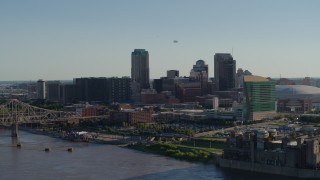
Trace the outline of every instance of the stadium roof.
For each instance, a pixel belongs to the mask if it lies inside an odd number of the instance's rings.
[[[320,88],[312,86],[302,85],[276,85],[276,94],[279,95],[320,95]]]

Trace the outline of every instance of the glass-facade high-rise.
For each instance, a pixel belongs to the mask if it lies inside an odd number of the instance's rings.
[[[270,117],[271,116],[275,113],[276,109],[275,104],[276,101],[275,96],[275,82],[259,76],[244,76],[244,92],[246,99],[246,119],[249,120],[259,120]]]
[[[149,78],[150,80],[149,73],[149,56],[148,51],[147,51],[144,49],[136,49],[132,52],[131,57],[131,77],[132,81],[139,84],[140,89],[147,89],[150,87]]]
[[[216,90],[221,91],[227,91],[233,89],[231,88],[235,88],[236,70],[236,62],[233,58],[231,54],[225,53],[216,53],[214,57],[214,79],[215,77]]]

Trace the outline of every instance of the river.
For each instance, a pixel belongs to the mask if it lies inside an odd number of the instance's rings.
[[[128,179],[132,180],[139,179],[148,179],[152,180],[163,179],[200,179],[253,180],[257,179],[262,180],[277,180],[294,179],[280,176],[274,176],[256,173],[246,172],[219,168],[211,164],[193,163],[187,162],[152,154],[140,152],[112,145],[93,144],[85,143],[75,143],[62,140],[42,135],[33,134],[22,131],[19,132],[19,140],[22,145],[21,149],[16,147],[16,141],[11,138],[9,130],[0,129],[0,179],[21,179],[25,180],[32,179],[73,179],[82,180],[95,179]],[[51,152],[45,152],[44,148],[50,148]],[[73,153],[66,150],[71,147],[73,148]]]

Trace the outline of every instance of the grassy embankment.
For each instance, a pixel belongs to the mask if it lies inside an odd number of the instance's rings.
[[[126,147],[133,149],[145,152],[148,152],[167,156],[182,160],[185,160],[195,162],[203,162],[205,163],[212,162],[213,158],[212,153],[221,153],[224,145],[224,141],[214,140],[200,139],[196,139],[194,140],[188,141],[184,141],[180,143],[169,142],[171,143],[156,142],[148,144],[141,144],[129,145]]]

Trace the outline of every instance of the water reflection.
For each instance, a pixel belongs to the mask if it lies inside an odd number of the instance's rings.
[[[280,176],[261,175],[261,174],[224,169],[218,168],[213,165],[206,165],[199,163],[191,163],[151,154],[131,150],[111,145],[105,145],[82,143],[74,143],[41,135],[36,135],[21,131],[19,135],[19,141],[22,145],[21,149],[16,147],[18,141],[12,138],[9,130],[0,130],[0,167],[1,179],[95,179],[128,179],[132,180],[137,179],[228,179],[241,179],[245,180],[249,179],[282,179],[288,179]],[[43,152],[46,147],[51,147],[51,152]],[[73,148],[73,153],[66,150],[71,147]]]
[[[19,142],[18,137],[11,137],[12,143],[13,146],[17,146],[18,142]]]

